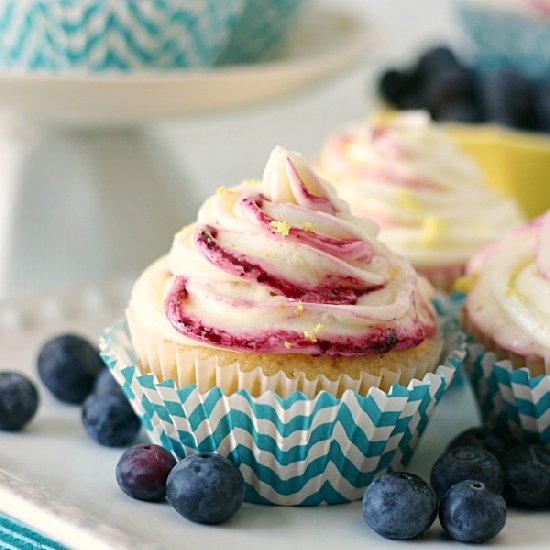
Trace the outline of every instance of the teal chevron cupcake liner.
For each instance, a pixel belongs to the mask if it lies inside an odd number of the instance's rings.
[[[514,368],[510,360],[500,360],[494,352],[486,352],[482,344],[476,343],[468,347],[465,367],[471,381],[481,414],[485,424],[500,433],[511,435],[514,439],[531,443],[535,443],[550,444],[550,375],[546,374],[531,377],[528,368]]]
[[[266,504],[307,506],[340,503],[361,498],[365,488],[378,473],[403,468],[409,461],[436,405],[465,357],[463,334],[456,332],[449,336],[449,355],[433,374],[428,374],[421,380],[414,380],[406,387],[394,384],[388,393],[372,387],[365,398],[348,389],[339,399],[323,390],[313,400],[298,391],[283,399],[270,390],[255,398],[245,389],[226,396],[218,387],[202,393],[193,385],[178,389],[172,379],[160,383],[153,374],[142,374],[139,370],[125,321],[119,321],[107,330],[101,338],[100,347],[104,360],[127,396],[153,441],[160,444],[181,458],[196,452],[217,452],[228,457],[239,466],[245,480],[247,501]],[[443,324],[444,331],[456,327],[452,322]]]
[[[246,6],[231,35],[231,39],[221,55],[218,64],[225,65],[249,63],[265,59],[274,54],[295,22],[304,0],[247,0]]]
[[[56,72],[77,69],[94,71],[148,68],[168,69],[194,67],[214,64],[228,41],[245,5],[245,0],[116,0],[1,0],[0,5],[0,69],[46,70]]]
[[[511,67],[524,72],[534,78],[550,77],[550,18],[523,13],[505,6],[499,6],[497,2],[488,6],[486,2],[481,3],[474,0],[459,0],[456,5],[462,27],[472,43],[477,66],[483,69],[492,69],[504,67]]]

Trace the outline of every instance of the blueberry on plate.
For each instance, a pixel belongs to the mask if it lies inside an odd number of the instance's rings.
[[[148,501],[156,501],[165,498],[167,477],[176,464],[176,460],[173,455],[162,447],[154,444],[143,444],[134,446],[123,453],[118,461],[116,469],[116,476],[117,482],[122,491],[133,498]]]
[[[18,431],[22,429],[34,416],[37,410],[39,401],[39,396],[36,388],[33,382],[28,378],[20,373],[12,372],[0,372],[0,430]]]
[[[96,377],[104,367],[97,348],[88,341],[80,336],[73,334],[62,334],[46,342],[39,353],[37,363],[39,377],[44,384],[57,399],[70,404],[81,404],[92,391]]]
[[[448,46],[442,45],[438,45],[428,49],[419,57],[416,68],[416,72],[420,80],[424,82],[433,76],[443,71],[460,67],[460,64],[457,58],[453,52]]]
[[[437,120],[441,122],[454,122],[458,123],[471,124],[480,122],[478,110],[472,101],[468,100],[457,100],[441,107],[437,113]]]
[[[365,491],[363,498],[363,515],[366,522],[376,533],[388,539],[403,540],[415,538],[431,526],[437,515],[437,498],[432,488],[420,477],[415,474],[403,472],[384,474],[370,484]]]
[[[82,423],[89,436],[103,446],[115,447],[127,445],[135,438],[141,427],[140,421],[133,411],[130,404],[125,397],[110,393],[101,395],[93,392],[85,401],[82,410]]]
[[[464,480],[475,480],[483,482],[498,494],[502,493],[504,486],[504,477],[501,465],[497,458],[490,452],[478,447],[467,446],[463,447],[456,447],[447,451],[435,462],[431,472],[431,485],[440,500],[451,486]]]
[[[497,123],[514,128],[527,128],[531,124],[533,105],[531,87],[526,77],[510,69],[498,69],[482,74],[480,82],[480,99],[484,119],[489,122]]]
[[[482,543],[492,539],[505,527],[507,510],[504,498],[500,495],[494,492],[482,482],[475,480],[464,480],[452,486],[445,494],[441,500],[439,510],[439,515],[441,526],[450,537],[458,541],[470,543]]]
[[[492,431],[483,427],[472,427],[456,435],[447,446],[447,450],[465,446],[478,447],[486,450],[494,454],[497,459],[502,460],[508,450],[512,445],[510,442],[500,437]]]
[[[443,70],[435,74],[426,81],[423,87],[423,91],[424,103],[434,119],[439,120],[441,112],[448,111],[451,106],[459,103],[464,104],[474,105],[474,83],[471,71],[461,67],[455,67]]]
[[[120,386],[112,375],[109,369],[106,368],[101,371],[96,380],[94,385],[93,392],[102,395],[112,393],[119,395],[121,397],[125,397]]]
[[[410,71],[396,69],[391,67],[383,73],[379,80],[379,90],[382,96],[390,103],[398,109],[404,109],[410,99],[408,99],[416,94],[416,84],[414,74]]]
[[[545,132],[550,132],[550,80],[545,80],[536,85],[533,96],[534,116],[535,121],[534,124],[536,129]]]
[[[533,444],[519,446],[511,450],[506,456],[503,462],[503,466],[506,480],[506,497],[514,503],[531,507],[545,507],[550,506],[550,449],[541,445]]]
[[[226,458],[214,453],[199,453],[190,456],[179,462],[172,470],[168,476],[166,494],[168,501],[180,515],[194,522],[209,524],[219,524],[229,519],[241,508],[244,498],[244,481],[241,473],[237,467]]]

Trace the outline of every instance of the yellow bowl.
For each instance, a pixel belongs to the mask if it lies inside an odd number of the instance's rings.
[[[489,184],[505,195],[515,197],[528,217],[536,217],[550,208],[550,137],[508,130],[492,125],[477,125],[448,124],[446,126],[452,138],[461,148],[472,156],[486,175]]]

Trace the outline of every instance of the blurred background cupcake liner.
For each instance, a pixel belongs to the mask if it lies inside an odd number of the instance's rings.
[[[225,65],[249,63],[267,59],[273,57],[277,52],[287,34],[292,28],[306,0],[247,0],[246,6],[231,35],[231,39],[218,60],[218,65]]]
[[[535,78],[550,77],[550,17],[544,17],[534,9],[530,11],[526,1],[524,9],[519,9],[507,2],[493,2],[477,0],[458,0],[456,6],[463,31],[469,38],[472,45],[476,64],[481,69],[491,69],[504,67],[519,70]]]
[[[245,6],[246,0],[226,0],[222,2],[214,0],[3,0],[0,4],[0,69],[41,70],[59,72],[75,69],[94,71],[111,70],[125,70],[149,67],[162,69],[196,67],[215,64]]]
[[[531,376],[527,368],[514,369],[511,360],[500,360],[494,352],[486,352],[482,344],[474,344],[469,346],[465,364],[484,423],[501,434],[510,435],[516,440],[531,443],[535,442],[545,444],[550,443],[550,375],[546,374]]]
[[[240,467],[246,482],[246,499],[253,502],[303,506],[344,502],[361,498],[364,488],[380,472],[403,468],[409,461],[436,405],[465,357],[465,337],[459,332],[447,332],[456,329],[456,319],[450,319],[452,309],[441,296],[437,309],[445,315],[442,320],[442,331],[450,337],[447,347],[448,354],[434,374],[428,374],[421,380],[413,380],[406,388],[395,384],[388,393],[373,387],[365,398],[348,390],[339,399],[324,391],[311,400],[299,391],[283,398],[270,391],[255,398],[243,389],[226,397],[219,387],[200,393],[194,384],[178,390],[173,380],[159,382],[153,374],[142,375],[137,366],[126,323],[119,322],[106,331],[100,342],[103,358],[122,387],[152,439],[180,457],[196,452],[215,451],[229,457]]]

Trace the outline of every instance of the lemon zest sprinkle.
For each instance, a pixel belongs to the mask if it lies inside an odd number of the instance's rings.
[[[428,246],[435,243],[443,235],[448,232],[449,228],[447,223],[435,217],[429,216],[424,219],[423,224],[423,234],[421,238],[421,244],[424,246]]]
[[[302,229],[306,231],[313,231],[313,226],[311,222],[307,221],[302,225]]]
[[[304,336],[308,341],[312,342],[316,342],[317,341],[317,337],[316,335],[325,327],[320,323],[318,323],[314,329],[304,331]]]
[[[476,276],[472,275],[464,275],[457,278],[454,284],[454,289],[458,292],[466,294],[472,289],[475,283]]]
[[[292,347],[292,343],[287,341],[286,342],[285,340],[284,345],[286,349],[290,349]]]
[[[284,236],[288,236],[290,231],[292,227],[289,223],[283,220],[274,220],[270,222],[270,226],[277,232],[283,235]]]

